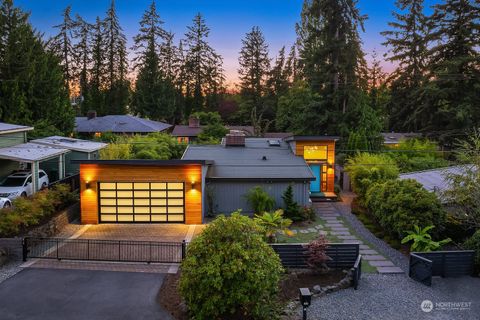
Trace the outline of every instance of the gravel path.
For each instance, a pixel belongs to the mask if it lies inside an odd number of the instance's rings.
[[[342,202],[333,203],[337,210],[345,220],[352,228],[355,232],[357,234],[373,247],[377,251],[392,261],[396,266],[400,267],[403,271],[408,273],[409,263],[408,258],[398,251],[389,246],[388,244],[371,233],[355,215],[351,213],[351,202],[355,194],[351,193],[342,193]]]
[[[361,320],[402,320],[406,319],[415,320],[427,319],[444,320],[456,319],[461,320],[480,319],[480,300],[478,296],[480,289],[480,279],[471,277],[453,278],[434,278],[432,287],[428,287],[409,279],[406,275],[400,274],[383,275],[379,274],[364,274],[358,290],[348,289],[338,291],[321,298],[313,299],[312,304],[308,310],[308,320],[315,320],[325,319],[332,320],[346,320],[350,319]],[[440,310],[440,303],[448,302],[466,302],[467,310],[451,310]],[[420,306],[425,299],[433,302],[434,308],[431,312],[423,312]],[[300,318],[301,310],[297,311],[298,318]]]

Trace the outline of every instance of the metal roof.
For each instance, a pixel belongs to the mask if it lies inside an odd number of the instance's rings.
[[[75,131],[85,133],[105,132],[122,133],[143,133],[162,132],[172,127],[170,124],[141,118],[129,115],[109,115],[101,117],[96,117],[89,119],[86,117],[75,117]]]
[[[173,130],[171,134],[172,136],[181,137],[195,137],[199,135],[206,126],[195,127],[191,127],[187,125],[176,125]],[[229,130],[237,130],[242,131],[247,134],[245,135],[252,136],[254,135],[254,128],[251,126],[234,126],[226,125],[225,127]]]
[[[17,132],[29,131],[34,129],[33,127],[18,125],[0,122],[0,135],[3,134]]]
[[[212,165],[208,168],[207,178],[214,179],[263,179],[314,180],[315,178],[310,168],[303,158],[295,156],[284,141],[280,141],[280,146],[269,146],[268,139],[262,138],[245,138],[245,147],[227,147],[223,145],[189,145],[186,150],[182,159],[201,159],[214,161]]]
[[[209,164],[209,161],[203,160],[185,160],[181,159],[163,160],[159,160],[135,159],[137,160],[131,159],[133,160],[72,160],[71,163],[87,164],[110,165],[127,165],[150,166],[160,166],[164,165],[173,166],[177,165],[198,164],[202,165]]]
[[[434,192],[440,193],[450,188],[450,184],[446,176],[449,174],[460,174],[465,171],[465,166],[452,166],[443,168],[428,170],[401,174],[399,179],[413,179],[419,182],[423,187],[429,191]]]
[[[82,152],[93,152],[105,148],[108,144],[99,142],[77,139],[58,136],[51,136],[46,138],[36,139],[29,142],[53,147],[58,148],[62,148]]]
[[[26,143],[4,148],[0,148],[0,159],[5,159],[22,162],[30,162],[46,160],[69,152],[71,151],[67,149],[57,148],[51,147],[33,143]]]

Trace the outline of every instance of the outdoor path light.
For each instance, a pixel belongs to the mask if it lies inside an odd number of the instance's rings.
[[[307,306],[308,308],[311,304],[311,299],[312,295],[309,289],[310,288],[300,288],[299,291],[300,297],[300,301],[303,308],[303,320],[307,320]]]

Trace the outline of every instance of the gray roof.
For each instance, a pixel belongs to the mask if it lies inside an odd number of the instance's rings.
[[[172,132],[172,136],[181,137],[195,137],[199,135],[206,126],[195,127],[191,127],[187,125],[176,125],[173,130]],[[254,128],[251,126],[234,126],[226,125],[225,127],[229,130],[237,130],[242,131],[248,136],[253,136],[254,134]]]
[[[408,139],[411,138],[421,137],[421,133],[407,133],[391,132],[387,132],[385,133],[381,133],[384,139],[384,144],[397,144],[402,140]]]
[[[93,152],[105,148],[108,144],[99,142],[77,139],[58,136],[51,136],[46,138],[36,139],[29,142],[57,148],[62,148],[82,152]]]
[[[460,174],[465,171],[465,166],[453,166],[449,167],[435,169],[401,174],[399,179],[414,179],[424,186],[423,187],[429,191],[440,193],[449,189],[451,185],[446,177],[449,174]]]
[[[33,143],[26,143],[0,149],[0,159],[5,159],[23,162],[29,162],[46,160],[66,153],[70,152],[70,150],[59,148],[55,148],[37,144]]]
[[[24,126],[0,122],[0,134],[10,133],[15,132],[29,131],[35,129],[32,127]]]
[[[119,133],[143,133],[162,132],[172,127],[170,124],[141,118],[129,115],[109,115],[101,117],[97,117],[90,119],[86,117],[75,117],[75,131],[83,133],[108,132]]]
[[[186,150],[182,158],[188,160],[210,160],[214,163],[208,168],[207,178],[214,179],[261,179],[314,180],[314,176],[308,165],[302,157],[298,157],[293,154],[289,148],[287,143],[280,141],[280,146],[270,146],[268,141],[272,139],[258,138],[245,138],[245,147],[226,147],[223,145],[189,145]],[[266,156],[266,160],[262,159]]]

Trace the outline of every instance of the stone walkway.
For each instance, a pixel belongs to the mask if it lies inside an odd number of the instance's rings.
[[[332,203],[326,202],[318,202],[313,204],[317,210],[319,218],[325,222],[324,226],[330,230],[324,231],[324,235],[333,237],[344,243],[358,243],[360,246],[360,253],[363,259],[367,261],[369,265],[375,268],[377,272],[382,274],[393,273],[403,273],[402,269],[398,267],[391,261],[380,254],[370,245],[366,243],[356,234],[350,230],[349,226],[342,218],[340,213]]]

